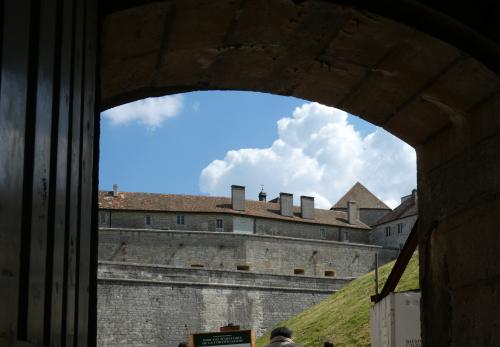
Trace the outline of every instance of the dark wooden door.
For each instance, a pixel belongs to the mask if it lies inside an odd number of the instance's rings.
[[[22,345],[79,346],[95,345],[96,327],[96,280],[97,234],[96,230],[98,142],[99,128],[97,105],[97,51],[99,20],[97,0],[0,0],[0,282],[0,346]]]

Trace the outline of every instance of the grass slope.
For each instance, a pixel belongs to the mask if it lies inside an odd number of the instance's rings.
[[[306,347],[317,347],[322,346],[324,341],[329,340],[333,341],[336,346],[370,346],[370,328],[369,324],[371,303],[369,298],[374,292],[374,272],[371,272],[351,282],[338,292],[287,321],[280,322],[277,326],[287,326],[294,331],[294,341]],[[418,254],[415,252],[395,291],[415,290],[419,288]],[[380,289],[383,286],[394,264],[394,261],[379,268]],[[266,346],[269,340],[269,333],[257,340],[256,347]]]

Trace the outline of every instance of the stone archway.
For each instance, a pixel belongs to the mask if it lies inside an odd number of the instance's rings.
[[[486,0],[460,1],[403,0],[399,1],[329,0],[217,0],[131,0],[99,2],[95,0],[48,0],[41,5],[37,0],[6,0],[0,2],[0,303],[0,345],[96,345],[97,202],[99,110],[143,97],[201,89],[243,89],[297,96],[344,109],[386,129],[417,148],[420,204],[419,229],[424,344],[435,346],[493,346],[500,338],[500,257],[500,200],[500,84],[500,53],[499,6]]]
[[[415,147],[418,154],[418,179],[421,203],[419,233],[421,256],[421,281],[423,292],[423,335],[426,345],[490,345],[498,338],[499,304],[498,261],[495,255],[500,249],[498,226],[500,171],[499,157],[500,147],[498,112],[500,105],[500,80],[492,63],[489,68],[467,53],[467,40],[453,43],[464,44],[461,50],[430,35],[392,19],[358,8],[325,1],[169,1],[153,2],[107,14],[104,20],[102,33],[101,86],[102,107],[106,108],[143,97],[196,90],[248,90],[295,96],[344,109],[386,129]]]

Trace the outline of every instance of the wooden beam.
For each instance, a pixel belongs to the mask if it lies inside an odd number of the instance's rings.
[[[376,303],[380,301],[390,293],[394,291],[402,276],[413,254],[417,247],[418,243],[418,219],[414,225],[408,238],[400,253],[392,270],[385,284],[380,293],[375,295],[371,296],[371,301]]]

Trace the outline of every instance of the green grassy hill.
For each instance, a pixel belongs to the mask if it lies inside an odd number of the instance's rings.
[[[369,324],[371,303],[369,298],[374,292],[374,271],[351,282],[338,292],[287,321],[281,322],[276,326],[286,326],[294,331],[293,339],[298,343],[306,347],[318,347],[323,346],[323,341],[332,340],[336,346],[370,346],[370,328]],[[415,252],[395,291],[415,290],[419,288],[419,281],[418,256]],[[380,290],[394,265],[394,261],[379,268]],[[261,347],[269,342],[269,333],[258,339],[256,346]]]

